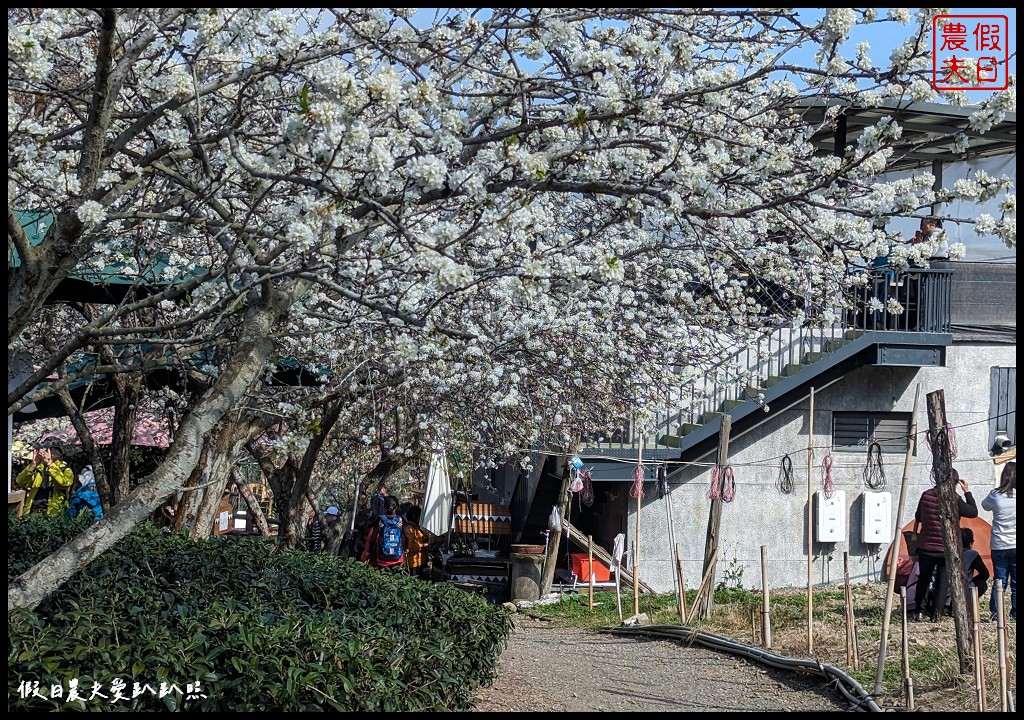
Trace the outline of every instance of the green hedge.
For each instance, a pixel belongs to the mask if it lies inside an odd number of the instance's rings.
[[[353,560],[281,549],[257,537],[228,537],[196,542],[145,524],[97,559],[34,612],[9,610],[9,710],[244,710],[445,711],[469,709],[472,691],[492,680],[513,623],[510,612],[447,584],[432,584],[404,576],[385,573]],[[32,515],[19,520],[9,515],[8,581],[75,535],[85,522]],[[71,684],[76,678],[80,700],[68,701]],[[113,702],[114,683],[123,683],[120,700]],[[63,698],[51,698],[51,685],[62,688]],[[88,698],[95,687],[108,698]],[[198,681],[198,692],[187,692]]]

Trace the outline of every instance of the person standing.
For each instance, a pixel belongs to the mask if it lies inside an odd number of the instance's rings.
[[[946,597],[948,590],[948,573],[946,565],[944,540],[937,488],[933,486],[925,490],[920,499],[916,510],[913,537],[916,538],[919,562],[919,576],[915,593],[915,610],[913,619],[919,621],[923,619],[923,612],[929,589],[929,579],[935,574],[934,602],[930,610],[931,620],[936,623],[941,619],[943,606],[941,599]],[[959,485],[964,494],[964,498],[957,497],[957,517],[951,519],[958,527],[960,517],[978,517],[977,505],[966,481],[961,479],[957,470],[950,468],[950,481]]]
[[[997,605],[996,592],[1003,592],[1008,584],[1011,596],[1010,617],[1014,623],[1016,619],[1016,517],[1015,504],[1016,462],[1007,462],[1001,474],[999,486],[991,490],[982,501],[982,508],[993,513],[990,549],[996,581],[990,599],[990,616],[992,620],[997,620]]]
[[[366,544],[360,558],[374,567],[395,571],[402,571],[404,567],[404,550],[402,532],[402,520],[398,512],[399,504],[398,499],[393,496],[387,496],[385,500],[384,511],[371,526]]]
[[[405,565],[409,574],[415,577],[424,577],[428,575],[429,545],[430,541],[426,532],[420,527],[419,522],[421,515],[421,508],[417,506],[411,506],[406,514],[406,521],[403,526],[403,539],[405,546]]]
[[[979,552],[974,549],[974,533],[972,529],[967,527],[960,527],[963,550],[963,560],[967,582],[968,596],[971,587],[976,588],[979,601],[979,612],[980,610],[980,600],[987,590],[987,582],[990,577],[990,573]],[[951,593],[947,593],[945,604],[945,612],[951,615],[952,599]]]
[[[379,483],[376,494],[371,500],[371,514],[375,519],[386,513],[386,505],[389,494],[385,483]]]
[[[942,219],[930,216],[922,218],[919,229],[915,234],[912,240],[912,245],[916,245],[921,243],[936,244],[931,254],[931,259],[948,259],[949,253],[949,247],[945,232],[942,228]]]
[[[315,510],[307,525],[306,534],[306,548],[311,552],[318,553],[322,553],[326,551],[330,539]],[[340,512],[339,507],[331,505],[324,512],[324,521],[333,529],[339,518]]]

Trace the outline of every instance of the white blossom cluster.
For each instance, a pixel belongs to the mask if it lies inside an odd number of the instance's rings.
[[[207,370],[212,381],[257,339],[245,321],[255,309],[286,302],[280,321],[262,330],[278,354],[312,371],[326,385],[253,387],[244,407],[282,418],[271,447],[279,454],[303,453],[328,396],[338,400],[338,448],[409,458],[432,441],[455,437],[490,458],[521,457],[536,442],[571,445],[584,436],[689,408],[693,379],[715,374],[724,382],[745,372],[722,361],[779,323],[805,324],[834,318],[851,263],[873,259],[889,242],[875,220],[951,199],[1004,196],[1002,218],[978,218],[977,228],[1015,244],[1015,203],[1006,178],[971,177],[939,199],[926,178],[877,183],[902,135],[898,112],[865,129],[849,157],[822,155],[812,141],[851,102],[877,107],[890,99],[934,100],[927,78],[929,55],[913,27],[884,68],[870,61],[866,43],[845,56],[842,45],[859,23],[914,22],[909,12],[834,8],[809,27],[784,10],[644,9],[491,9],[486,14],[439,10],[434,24],[408,23],[412,9],[293,10],[156,8],[111,10],[117,32],[105,35],[95,10],[25,9],[23,22],[9,24],[9,184],[16,207],[67,215],[46,238],[50,273],[67,273],[79,260],[98,269],[117,261],[143,281],[190,288],[116,313],[101,327],[106,339],[159,344],[167,363]],[[44,297],[15,281],[9,290],[12,338],[36,330]],[[971,130],[984,132],[1015,106],[1007,92],[972,114]],[[818,42],[818,60],[794,71],[788,48]],[[89,350],[98,334],[78,317],[81,340],[68,354]],[[832,106],[817,128],[805,111],[817,103]],[[821,314],[811,316],[794,298],[819,298]],[[39,347],[41,366],[66,360]],[[947,142],[968,149],[952,132]]]

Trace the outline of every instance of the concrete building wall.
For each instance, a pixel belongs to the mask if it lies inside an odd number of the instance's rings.
[[[948,422],[954,427],[957,455],[953,465],[969,483],[978,503],[998,481],[998,471],[989,454],[990,367],[1016,367],[1015,345],[962,345],[947,348],[947,368],[862,367],[814,394],[812,492],[822,490],[822,461],[831,444],[833,411],[911,412],[919,384],[918,448],[911,460],[905,506],[898,519],[901,527],[912,521],[920,495],[930,484],[931,455],[924,432],[928,427],[926,394],[942,389]],[[770,588],[807,585],[807,462],[809,397],[752,430],[731,438],[729,461],[735,476],[735,499],[722,507],[716,584],[731,575],[745,589],[761,588],[760,547],[766,545]],[[658,499],[649,482],[640,515],[640,577],[658,591],[672,591],[673,581],[667,514],[669,500],[674,514],[675,537],[683,562],[685,586],[690,590],[700,584],[710,507],[708,492],[714,453],[682,470],[667,499]],[[845,540],[832,543],[812,542],[811,582],[837,585],[843,582],[843,553],[848,552],[851,583],[880,581],[889,544],[865,544],[862,539],[863,494],[870,489],[864,483],[865,452],[834,452],[832,474],[835,489],[845,491]],[[883,454],[885,485],[882,491],[891,493],[892,523],[895,530],[905,453]],[[794,487],[787,494],[779,486],[781,463],[787,453],[792,462]],[[630,499],[627,541],[632,544],[635,533],[636,501]],[[981,509],[981,518],[991,521],[990,515]]]

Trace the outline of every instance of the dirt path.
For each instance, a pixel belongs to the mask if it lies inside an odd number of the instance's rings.
[[[838,690],[819,677],[769,668],[761,664],[695,645],[688,647],[670,640],[586,632],[575,628],[555,628],[549,623],[518,615],[508,646],[499,660],[499,674],[493,685],[478,692],[474,712],[551,712],[586,711],[637,712],[738,711],[845,711],[849,709]]]

